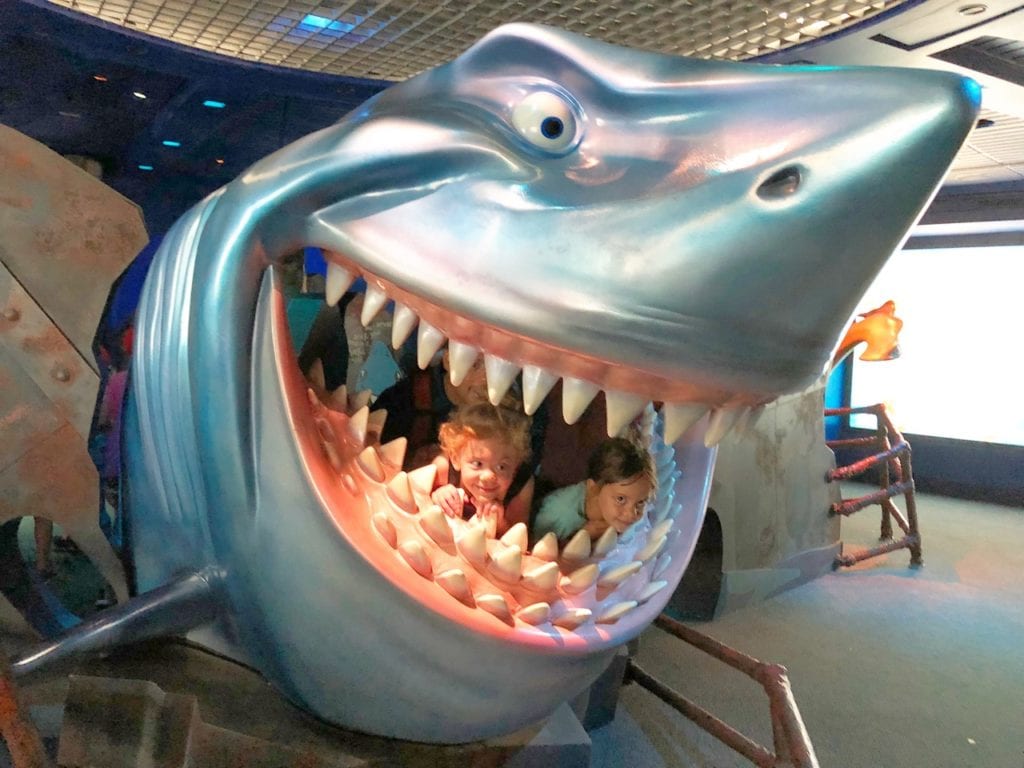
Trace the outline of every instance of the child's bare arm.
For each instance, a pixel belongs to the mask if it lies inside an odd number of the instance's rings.
[[[464,492],[460,489],[449,483],[438,488],[431,493],[431,500],[443,510],[445,514],[451,517],[461,517],[463,512],[464,498]]]

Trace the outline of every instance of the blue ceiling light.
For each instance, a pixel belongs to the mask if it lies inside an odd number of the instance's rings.
[[[205,107],[217,109],[222,109],[226,107],[226,105],[224,102],[213,100],[205,100],[202,105]]]
[[[162,143],[164,146],[171,147],[180,147],[181,143],[177,141],[169,140],[163,140]]]
[[[335,20],[313,14],[307,14],[299,24],[303,25],[336,32],[347,33],[352,31],[357,25]],[[363,21],[360,17],[358,21]]]
[[[139,166],[138,164],[138,169],[144,171],[151,171],[155,168],[151,165],[145,164],[140,164]]]

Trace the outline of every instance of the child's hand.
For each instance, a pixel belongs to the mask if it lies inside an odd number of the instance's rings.
[[[459,489],[450,484],[441,486],[431,493],[431,500],[443,510],[446,515],[455,518],[461,518],[463,511],[463,497]]]
[[[489,536],[493,538],[505,532],[504,505],[497,501],[485,501],[478,507],[476,515],[478,518],[486,523]]]

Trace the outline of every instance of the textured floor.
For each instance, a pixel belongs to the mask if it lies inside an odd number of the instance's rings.
[[[1024,509],[918,496],[926,567],[911,571],[905,550],[825,576],[766,602],[693,627],[759,659],[784,664],[821,766],[855,768],[1024,768]],[[722,768],[751,765],[634,684],[624,691],[618,721],[595,737],[595,766],[692,766]],[[764,745],[772,745],[766,698],[757,684],[653,627],[642,638],[638,660],[646,669]],[[842,535],[845,545],[874,545],[879,517],[876,506],[844,521]],[[650,745],[629,735],[641,727]],[[851,486],[843,497],[857,493]]]

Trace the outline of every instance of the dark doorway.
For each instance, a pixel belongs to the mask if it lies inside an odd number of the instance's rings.
[[[665,609],[670,616],[682,620],[709,620],[713,618],[719,599],[722,580],[723,542],[722,527],[717,513],[709,507],[692,557],[679,585]]]

